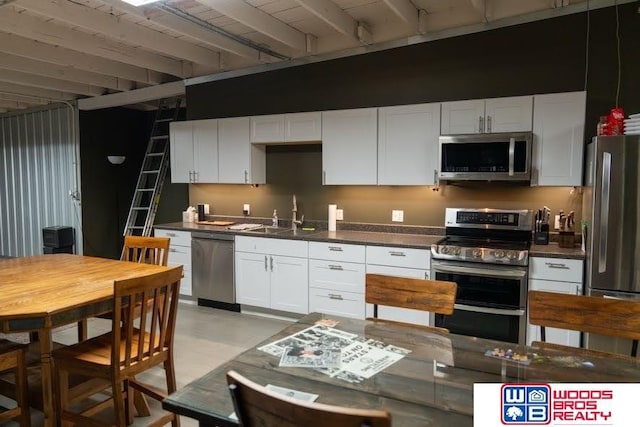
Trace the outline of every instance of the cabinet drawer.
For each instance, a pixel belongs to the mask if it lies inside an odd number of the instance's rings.
[[[186,246],[190,247],[191,243],[191,232],[187,231],[170,230],[160,229],[155,229],[154,233],[155,237],[166,237],[170,238],[170,246]]]
[[[308,258],[308,242],[297,240],[275,239],[268,238],[241,236],[236,236],[235,241],[235,251],[258,253],[273,255],[289,256],[301,258]]]
[[[365,306],[363,294],[352,293],[348,292],[327,290],[325,289],[309,288],[309,308],[310,312],[320,312],[324,314],[334,315],[360,319],[364,319]]]
[[[558,281],[569,282],[582,283],[583,279],[583,261],[581,260],[554,258],[542,258],[534,257],[530,259],[529,274],[529,279],[538,279]]]
[[[367,264],[385,265],[399,267],[403,267],[423,269],[430,269],[430,251],[422,249],[405,248],[378,246],[366,246],[366,260]]]
[[[190,268],[192,262],[191,257],[191,247],[173,246],[169,249],[168,261],[168,265],[182,265],[186,267]]]
[[[351,263],[310,259],[309,262],[309,286],[311,287],[336,290],[363,294],[365,289],[365,264]]]
[[[316,259],[333,260],[337,261],[361,263],[365,263],[365,246],[359,245],[337,243],[309,242],[309,257]]]

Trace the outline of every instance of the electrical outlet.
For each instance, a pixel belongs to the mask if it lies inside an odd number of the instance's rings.
[[[402,210],[392,210],[392,221],[395,222],[403,222],[404,220],[404,211]]]
[[[554,222],[554,228],[555,230],[559,230],[560,228],[560,215],[555,215]]]
[[[343,209],[336,209],[336,220],[344,220]]]
[[[246,216],[250,215],[250,204],[244,204],[243,207],[243,214]]]

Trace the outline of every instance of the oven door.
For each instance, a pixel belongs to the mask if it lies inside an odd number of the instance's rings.
[[[433,276],[436,280],[443,280],[456,282],[458,286],[454,313],[448,316],[435,314],[433,322],[436,326],[446,328],[453,333],[522,344],[526,344],[526,315],[527,267],[520,267],[489,265],[433,260],[431,265]]]

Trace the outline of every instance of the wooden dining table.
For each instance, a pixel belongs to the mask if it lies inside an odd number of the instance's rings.
[[[318,395],[317,402],[333,405],[371,409],[381,409],[391,412],[393,427],[458,426],[473,426],[473,383],[515,383],[640,382],[640,362],[583,354],[579,350],[541,349],[502,342],[446,333],[379,321],[357,320],[311,313],[278,333],[167,397],[162,404],[165,409],[197,420],[200,426],[231,427],[239,424],[229,416],[234,410],[225,375],[231,369],[262,385],[269,384]],[[339,321],[334,329],[355,335],[360,342],[374,342],[410,350],[406,356],[370,377],[352,382],[305,367],[280,367],[280,357],[258,349],[266,345],[299,333],[324,319]],[[495,349],[515,352],[530,357],[528,364],[486,354]]]
[[[38,332],[39,341],[44,419],[44,426],[56,426],[51,354],[53,345],[52,332],[55,328],[112,311],[114,281],[144,276],[166,270],[167,267],[70,254],[53,254],[0,260],[0,325],[3,333]]]

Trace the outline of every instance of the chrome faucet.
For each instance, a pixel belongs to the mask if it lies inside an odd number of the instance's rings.
[[[302,224],[304,220],[304,215],[302,215],[301,219],[297,221],[297,206],[296,197],[294,193],[293,198],[292,219],[292,230],[295,232],[297,230],[297,226]]]

